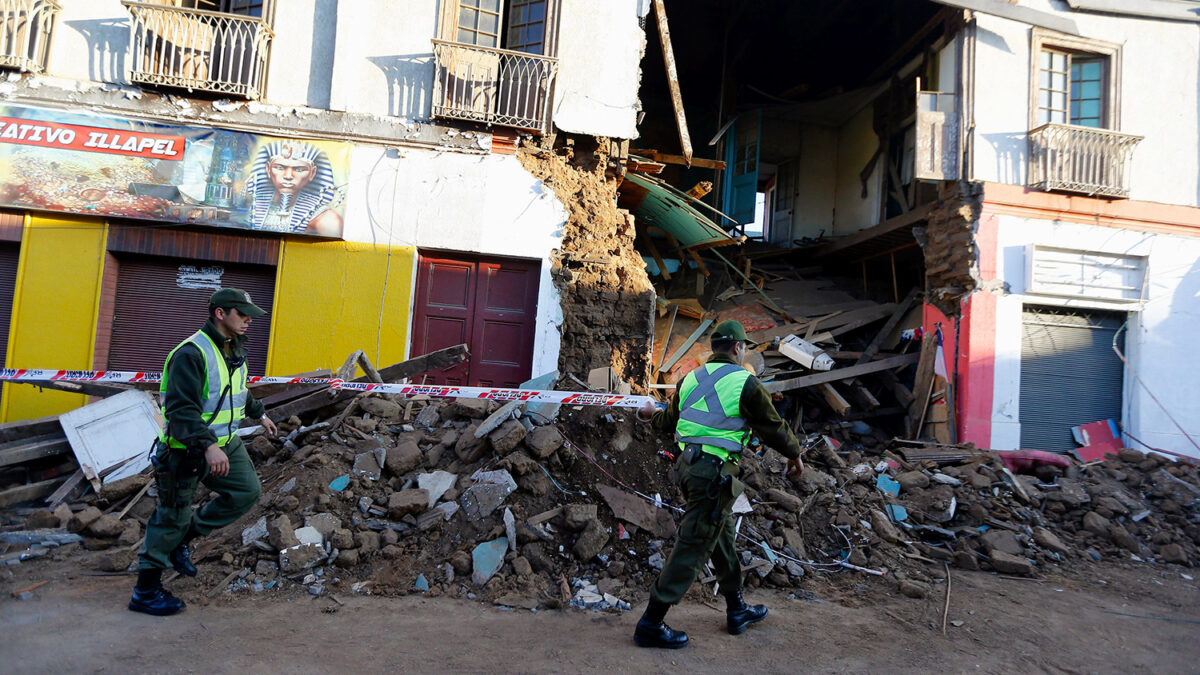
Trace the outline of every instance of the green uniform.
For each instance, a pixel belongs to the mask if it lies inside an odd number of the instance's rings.
[[[161,472],[169,475],[174,494],[165,495],[161,480],[159,503],[147,526],[145,541],[139,554],[139,569],[165,569],[171,567],[168,554],[181,544],[233,522],[247,512],[259,498],[261,486],[244,444],[235,433],[243,417],[262,418],[265,408],[246,390],[245,337],[224,338],[210,319],[199,333],[175,348],[164,365],[163,412],[167,424],[157,456]],[[220,477],[210,475],[207,464],[201,461],[196,475],[181,475],[188,448],[202,452],[213,443],[221,445],[229,460],[229,473]],[[216,493],[217,497],[193,512],[192,501],[199,482]],[[220,402],[220,411],[212,410]],[[226,384],[230,385],[223,399]]]
[[[681,383],[668,409],[655,414],[651,422],[658,431],[674,431],[681,451],[676,463],[678,482],[686,504],[674,547],[651,591],[652,598],[665,604],[678,604],[708,560],[712,560],[722,591],[741,587],[741,568],[735,548],[735,519],[731,517],[732,500],[740,491],[738,458],[752,431],[765,444],[791,459],[798,458],[803,451],[791,429],[781,420],[771,401],[770,395],[756,378],[740,367],[727,355],[717,353],[705,364],[688,375]],[[694,446],[699,449],[687,452],[688,446]]]

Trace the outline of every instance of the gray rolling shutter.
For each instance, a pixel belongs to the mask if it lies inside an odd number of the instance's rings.
[[[1059,309],[1027,306],[1023,314],[1020,401],[1021,444],[1023,448],[1067,452],[1077,447],[1070,432],[1072,427],[1110,418],[1121,420],[1123,365],[1112,349],[1113,337],[1127,317],[1123,314],[1097,311]]]

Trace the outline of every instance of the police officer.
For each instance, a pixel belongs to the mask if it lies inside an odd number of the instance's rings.
[[[686,505],[673,549],[651,591],[649,604],[637,625],[633,640],[640,647],[681,648],[688,644],[687,634],[668,627],[663,621],[668,609],[682,598],[708,560],[712,560],[727,609],[727,631],[738,636],[751,624],[765,619],[768,610],[762,605],[747,606],[741,594],[741,567],[736,551],[732,504],[744,487],[739,480],[739,457],[753,432],[766,444],[789,458],[788,469],[795,476],[803,469],[800,457],[803,451],[791,429],[781,420],[761,382],[742,366],[747,350],[747,336],[741,324],[732,320],[719,323],[711,337],[712,358],[683,378],[667,410],[659,410],[650,402],[638,410],[637,416],[661,431],[673,430],[681,452],[676,462],[676,474]]]
[[[158,616],[172,615],[184,609],[184,602],[161,587],[161,575],[168,566],[188,577],[198,573],[190,559],[189,542],[237,520],[256,503],[262,488],[246,449],[236,432],[243,417],[257,418],[270,436],[276,436],[276,426],[265,414],[264,406],[248,393],[245,357],[245,333],[254,318],[265,314],[244,290],[224,288],[210,296],[208,320],[201,330],[178,345],[167,357],[160,389],[166,426],[155,446],[154,464],[159,504],[147,524],[145,540],[139,554],[139,575],[128,609]],[[192,502],[197,485],[202,482],[218,496],[193,513]]]

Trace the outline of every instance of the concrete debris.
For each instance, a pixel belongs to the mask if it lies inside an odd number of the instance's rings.
[[[435,472],[422,474],[417,477],[418,488],[426,490],[429,494],[428,506],[431,507],[449,490],[454,487],[458,479],[457,475],[444,471],[433,471]]]
[[[334,531],[342,527],[342,520],[336,516],[330,513],[319,513],[314,515],[306,517],[304,521],[304,526],[313,528],[317,530],[323,538],[329,538]]]
[[[243,546],[249,545],[258,540],[264,539],[268,536],[267,519],[264,515],[258,519],[254,524],[249,527],[244,529],[241,534],[241,540]]]
[[[413,425],[418,428],[427,430],[432,429],[440,422],[439,408],[434,405],[428,405],[421,410],[413,421]]]
[[[295,530],[294,534],[297,540],[302,544],[310,544],[320,546],[324,545],[325,537],[314,527],[307,526]]]
[[[465,490],[459,502],[469,519],[476,521],[486,518],[500,506],[506,497],[517,489],[517,484],[506,470],[475,473],[472,477],[476,482]]]
[[[286,574],[293,574],[315,566],[327,556],[322,545],[310,543],[302,543],[279,552],[279,569]]]
[[[28,530],[0,532],[0,541],[11,544],[30,544],[51,547],[82,542],[84,538],[77,534],[64,531],[60,529],[38,529],[34,530]]]
[[[352,471],[353,475],[372,481],[379,480],[382,476],[383,468],[386,461],[386,450],[383,448],[376,448],[370,452],[362,453],[355,456]]]
[[[419,488],[413,489],[402,489],[390,495],[387,506],[388,517],[395,520],[400,520],[406,516],[419,514],[427,509],[429,505],[429,492]]]
[[[274,453],[259,450],[265,491],[241,530],[217,532],[222,574],[245,568],[248,576],[225,583],[236,593],[295,587],[324,595],[337,587],[382,594],[423,593],[471,598],[513,609],[573,606],[609,610],[639,603],[672,550],[677,518],[667,506],[683,503],[670,478],[672,441],[620,411],[564,406],[555,425],[531,426],[515,405],[492,431],[477,432],[496,404],[481,400],[447,401],[419,398],[398,402],[371,394],[345,419],[350,428],[372,427],[367,438],[342,430],[298,435],[292,448],[275,439]],[[1024,468],[1008,480],[1000,455],[968,447],[894,440],[875,417],[868,426],[813,417],[808,411],[825,400],[818,394],[803,419],[811,440],[803,478],[791,479],[782,457],[770,449],[749,449],[740,460],[741,480],[748,486],[732,508],[739,517],[746,586],[797,590],[811,578],[838,571],[835,560],[887,572],[882,581],[862,575],[863,584],[887,583],[886,591],[940,601],[942,566],[1026,576],[1067,565],[1139,559],[1146,565],[1200,565],[1200,526],[1194,521],[1195,494],[1178,483],[1200,486],[1197,467],[1138,452],[1085,465]],[[25,530],[0,533],[10,548],[0,555],[0,565],[16,565],[33,557],[105,550],[88,564],[125,569],[153,501],[146,498],[119,522],[111,504],[78,504],[25,512]],[[323,421],[306,417],[282,422],[284,434]],[[619,480],[649,497],[644,499],[617,485]],[[337,404],[320,413],[337,414]]]
[[[502,537],[477,545],[472,552],[472,581],[477,585],[483,586],[499,571],[504,562],[504,556],[509,547],[507,538]]]

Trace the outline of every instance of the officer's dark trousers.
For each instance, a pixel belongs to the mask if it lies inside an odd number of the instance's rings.
[[[172,504],[164,504],[161,498],[155,511],[147,524],[145,540],[139,554],[139,569],[170,568],[169,554],[184,541],[207,534],[236,520],[250,510],[261,494],[261,485],[243,442],[235,436],[225,449],[229,459],[229,472],[224,477],[213,476],[205,466],[202,474],[180,482],[178,499]],[[200,482],[218,495],[195,512],[192,507],[195,490]]]
[[[722,591],[741,587],[741,567],[735,549],[735,518],[723,512],[716,523],[712,517],[718,505],[718,489],[721,479],[722,461],[711,455],[702,454],[691,466],[680,460],[677,465],[680,487],[686,502],[685,513],[680,523],[675,545],[651,591],[653,599],[668,604],[677,604],[711,558]],[[736,466],[725,470],[736,475]]]

